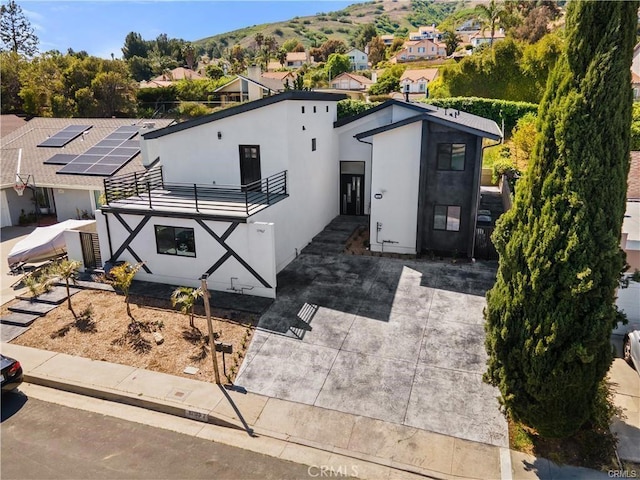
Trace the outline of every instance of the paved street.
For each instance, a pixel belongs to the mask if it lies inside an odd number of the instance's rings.
[[[75,409],[12,393],[2,398],[1,457],[0,477],[5,479],[169,479],[213,478],[218,479],[291,479],[310,478],[307,466],[298,464],[199,438],[87,411]]]

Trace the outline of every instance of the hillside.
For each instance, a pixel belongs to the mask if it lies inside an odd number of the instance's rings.
[[[420,25],[438,24],[451,14],[467,8],[478,2],[441,0],[375,0],[367,3],[354,4],[342,10],[330,12],[319,12],[314,16],[296,17],[285,21],[256,25],[201,39],[193,42],[194,46],[206,46],[214,43],[223,49],[238,44],[246,48],[254,45],[254,34],[273,35],[280,45],[287,40],[296,38],[307,48],[320,45],[329,38],[342,40],[348,44],[361,24],[375,24],[379,35],[390,34],[406,36]]]

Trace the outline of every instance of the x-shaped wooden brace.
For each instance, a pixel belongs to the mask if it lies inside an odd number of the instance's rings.
[[[214,232],[200,219],[196,219],[196,222],[216,240],[227,252],[213,265],[206,271],[210,275],[218,269],[227,260],[232,257],[234,258],[252,274],[261,284],[267,288],[272,288],[267,281],[262,278],[255,270],[232,249],[225,241],[237,227],[240,223],[235,222],[231,224],[227,230],[220,237]]]
[[[120,215],[119,213],[113,213],[114,217],[120,222],[129,233],[129,235],[125,241],[111,257],[110,262],[115,262],[125,249],[135,258],[137,262],[142,263],[142,267],[146,273],[152,274],[151,270],[146,266],[135,252],[129,245],[146,224],[153,217],[146,215],[136,227],[133,231]]]

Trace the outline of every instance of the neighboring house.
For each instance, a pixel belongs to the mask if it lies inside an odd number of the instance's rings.
[[[439,70],[435,68],[431,68],[429,69],[416,69],[414,70],[408,69],[404,71],[400,79],[400,88],[402,93],[417,94],[421,94],[422,97],[428,92],[428,84],[437,77]]]
[[[431,40],[425,39],[426,40],[409,41],[405,42],[403,47],[397,54],[390,58],[391,63],[419,60],[428,60],[446,57],[446,45],[442,43],[437,43]]]
[[[126,173],[141,170],[138,132],[147,131],[151,128],[168,126],[173,120],[158,120],[86,118],[34,118],[21,127],[1,138],[1,167],[0,182],[1,226],[19,225],[21,213],[27,216],[30,212],[55,214],[58,221],[93,215],[98,206],[104,179],[116,173]],[[20,197],[13,188],[20,179],[28,183],[28,187]],[[123,126],[129,133],[118,134],[116,140],[108,140],[99,146],[95,146]],[[124,143],[124,137],[129,138],[123,146],[116,148],[116,142]],[[38,196],[38,212],[33,197]],[[52,144],[64,144],[55,148]]]
[[[394,38],[395,38],[393,34],[389,34],[387,35],[381,35],[380,38],[385,46],[391,46],[393,43]]]
[[[490,31],[481,31],[474,34],[469,37],[469,42],[474,49],[478,47],[483,44],[487,44],[491,42],[491,35]],[[506,37],[504,29],[500,28],[494,32],[493,41],[495,43],[504,40]]]
[[[309,64],[313,63],[313,59],[308,55],[310,54],[306,51],[302,52],[288,52],[286,56],[286,62],[285,67],[294,67],[296,68],[301,67],[305,64]]]
[[[292,85],[296,77],[294,73],[290,72],[269,72],[261,73],[259,66],[252,66],[248,68],[246,75],[238,75],[232,80],[226,84],[216,89],[214,92],[218,97],[221,105],[225,105],[231,103],[254,101],[286,90],[286,84]]]
[[[625,216],[623,223],[621,245],[627,256],[626,260],[630,267],[630,274],[636,269],[640,269],[640,151],[631,151],[630,167],[628,177],[628,181],[627,200]]]
[[[634,47],[633,54],[632,66],[631,68],[632,72],[639,76],[640,76],[640,43],[639,43]]]
[[[344,72],[331,80],[331,88],[345,90],[367,90],[374,82],[370,79],[366,77],[348,72]]]
[[[639,75],[632,71],[631,73],[632,75],[632,86],[634,102],[640,100],[640,75]]]
[[[2,114],[0,117],[0,137],[4,137],[15,130],[23,126],[26,122],[25,118],[12,114]]]
[[[206,79],[207,77],[187,68],[182,67],[178,67],[174,69],[147,81],[140,81],[140,88],[151,88],[166,87],[171,85],[176,81],[188,79],[193,80],[197,80]]]
[[[157,166],[144,173],[116,177],[105,182],[106,203],[97,217],[101,251],[108,260],[145,261],[139,279],[172,284],[198,286],[203,273],[211,289],[271,297],[276,295],[276,275],[337,215],[371,215],[371,250],[413,254],[424,251],[448,252],[472,256],[482,152],[482,138],[500,139],[502,133],[493,121],[456,111],[397,101],[387,101],[359,115],[337,121],[337,103],[344,95],[299,91],[289,91],[144,134],[142,148],[144,163],[148,168],[153,159],[159,158]]]
[[[421,40],[428,39],[438,41],[441,39],[442,33],[437,29],[435,24],[428,26],[420,26],[418,32],[409,32],[409,40]]]
[[[351,70],[353,71],[368,70],[368,54],[356,48],[353,48],[345,54],[349,59],[351,66]]]

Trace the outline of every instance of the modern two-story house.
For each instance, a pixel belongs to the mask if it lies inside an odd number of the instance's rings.
[[[498,140],[502,135],[495,122],[461,112],[391,100],[352,118],[337,119],[337,102],[346,96],[327,93],[289,91],[144,134],[142,144],[143,162],[148,168],[140,172],[107,179],[104,183],[106,202],[96,216],[102,256],[112,261],[144,262],[139,279],[179,285],[198,285],[201,275],[207,273],[209,288],[272,297],[276,294],[276,275],[337,215],[370,215],[371,250],[412,254],[428,250],[472,255],[479,187],[483,137]]]

